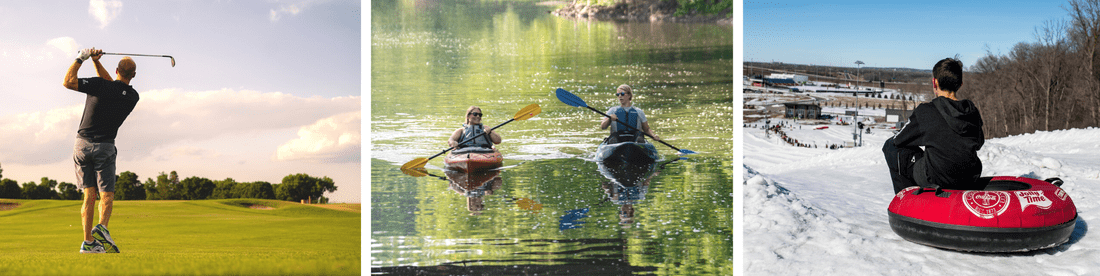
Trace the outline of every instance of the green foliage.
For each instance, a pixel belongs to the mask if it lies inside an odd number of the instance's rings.
[[[281,184],[277,185],[275,188],[276,199],[296,202],[307,198],[316,200],[325,192],[334,192],[337,188],[332,179],[328,177],[318,178],[312,177],[306,174],[295,174],[284,177]]]
[[[146,192],[140,181],[138,176],[135,173],[128,171],[120,173],[116,181],[116,187],[115,200],[142,200],[146,199]]]
[[[61,182],[58,186],[58,194],[61,200],[77,200],[81,199],[83,195],[83,191],[78,187],[74,184],[65,182]]]
[[[146,197],[144,198],[147,200],[154,200],[158,199],[159,194],[156,186],[156,182],[154,182],[152,178],[147,178],[147,180],[142,186],[144,189]]]
[[[183,199],[190,200],[198,200],[207,199],[212,194],[215,186],[214,182],[208,179],[199,177],[189,177],[180,182],[180,186],[182,190]]]
[[[270,183],[262,181],[246,183],[241,183],[236,186],[236,190],[237,198],[273,199],[276,199],[275,191],[273,185]]]
[[[42,177],[38,186],[35,192],[35,199],[60,199],[59,194],[55,191],[55,187],[57,187],[58,183],[56,180],[52,180],[46,177]]]
[[[9,179],[2,179],[0,182],[0,198],[18,199],[22,197],[22,191],[19,185],[16,181]]]
[[[682,16],[692,14],[717,14],[724,11],[729,13],[732,17],[733,4],[733,0],[678,0],[679,5],[676,12],[675,11],[674,16]]]
[[[239,198],[239,195],[235,192],[235,187],[237,184],[235,180],[231,178],[227,178],[227,179],[219,181],[214,181],[215,187],[213,193],[210,197],[210,199],[222,199]]]
[[[79,201],[36,200],[32,201],[14,201],[22,204],[17,209],[0,212],[0,233],[5,233],[5,241],[0,244],[0,258],[0,274],[9,275],[359,275],[362,255],[359,214],[288,203],[273,210],[256,210],[228,205],[220,201],[116,201],[110,231],[123,253],[92,256],[77,253],[80,227],[75,210],[79,209]],[[277,201],[261,201],[261,203],[276,205]]]

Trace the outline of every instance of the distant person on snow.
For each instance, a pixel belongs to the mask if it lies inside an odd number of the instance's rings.
[[[651,129],[644,113],[641,109],[632,105],[632,89],[629,85],[623,84],[618,87],[615,94],[619,101],[620,106],[614,106],[608,109],[606,113],[610,118],[605,117],[600,124],[600,129],[604,129],[611,128],[609,137],[606,143],[611,144],[625,142],[644,142],[645,140],[642,132],[646,133],[658,140],[662,140]],[[629,125],[623,125],[625,123]]]
[[[136,64],[130,57],[125,57],[120,60],[116,69],[118,79],[114,80],[99,61],[103,54],[102,50],[93,48],[83,50],[68,70],[63,83],[66,88],[87,94],[85,107],[79,127],[73,156],[75,164],[77,182],[84,190],[83,204],[81,209],[83,237],[80,253],[120,253],[107,228],[112,211],[116,180],[116,165],[117,149],[114,144],[119,128],[134,108],[139,100],[138,92],[129,84],[136,74]],[[98,77],[86,78],[77,78],[77,74],[83,62],[90,58],[93,60]],[[101,196],[99,225],[92,226],[95,204],[98,196]]]
[[[482,121],[483,114],[480,108],[476,106],[470,106],[466,112],[466,120],[462,127],[453,132],[452,136],[448,139],[448,144],[452,147],[459,149],[468,147],[491,148],[496,144],[500,144],[502,140],[501,136],[496,132],[483,128]],[[458,143],[474,137],[477,137],[469,142],[461,144]]]
[[[936,63],[933,69],[933,91],[937,97],[930,102],[921,104],[915,108],[907,123],[896,135],[885,142],[882,149],[890,171],[895,194],[910,186],[918,186],[926,188],[969,189],[981,175],[982,165],[977,153],[984,143],[983,122],[978,109],[972,101],[956,99],[956,93],[963,83],[962,63],[956,59],[946,58]]]

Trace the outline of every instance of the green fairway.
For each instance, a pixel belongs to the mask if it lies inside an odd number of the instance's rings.
[[[146,275],[157,274],[188,275],[333,275],[361,274],[360,213],[328,209],[282,201],[241,199],[189,201],[116,201],[109,226],[113,238],[120,249],[121,254],[81,254],[78,249],[82,239],[79,201],[43,200],[18,200],[0,199],[0,218],[0,275]],[[266,209],[253,209],[250,205],[264,205]]]

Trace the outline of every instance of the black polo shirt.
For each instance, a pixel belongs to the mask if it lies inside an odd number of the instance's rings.
[[[119,128],[134,108],[139,100],[139,95],[133,87],[120,81],[110,81],[97,77],[91,78],[82,78],[78,80],[78,91],[87,94],[86,102],[77,137],[94,143],[113,143]]]

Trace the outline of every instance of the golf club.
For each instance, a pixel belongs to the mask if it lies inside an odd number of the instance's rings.
[[[167,55],[158,55],[138,54],[118,53],[112,53],[104,52],[103,55],[115,55],[134,56],[155,57],[166,57],[171,59],[171,66],[174,67],[176,63],[175,62],[174,57]]]

